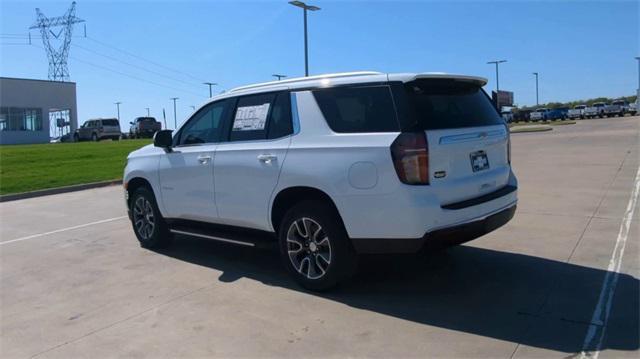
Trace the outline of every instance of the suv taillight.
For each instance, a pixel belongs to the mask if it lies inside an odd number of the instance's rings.
[[[417,132],[415,133],[401,133],[394,141],[391,146],[391,153],[395,169],[399,178],[403,183],[413,185],[429,185],[429,164],[428,143],[424,132]]]

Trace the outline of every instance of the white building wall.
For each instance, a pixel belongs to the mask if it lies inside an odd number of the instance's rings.
[[[76,84],[72,82],[58,82],[42,80],[24,79],[0,77],[0,106],[4,107],[27,108],[40,108],[42,112],[42,131],[16,131],[0,130],[0,144],[19,144],[48,143],[50,139],[49,111],[55,109],[70,109],[70,121],[71,133],[77,128],[77,109]]]

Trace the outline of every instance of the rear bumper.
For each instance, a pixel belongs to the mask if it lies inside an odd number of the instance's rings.
[[[516,203],[511,206],[484,218],[428,232],[419,238],[408,239],[404,238],[384,239],[379,238],[373,239],[355,238],[351,240],[357,253],[368,254],[397,253],[414,253],[424,249],[431,249],[447,247],[467,242],[493,231],[509,222],[514,216],[516,209]]]

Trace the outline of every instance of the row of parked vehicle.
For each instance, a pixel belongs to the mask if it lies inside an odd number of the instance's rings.
[[[119,121],[115,118],[104,118],[88,120],[73,133],[73,139],[75,142],[91,140],[92,141],[98,141],[106,139],[118,140],[122,138],[151,138],[158,131],[162,129],[161,123],[152,117],[137,117],[134,121],[130,122],[131,127],[128,134],[122,133]]]
[[[590,106],[583,104],[577,105],[571,109],[565,107],[552,109],[548,108],[540,108],[528,113],[524,113],[514,114],[510,111],[502,112],[502,116],[507,122],[511,122],[515,120],[536,121],[546,121],[572,119],[576,119],[612,117],[622,117],[629,113],[633,117],[637,112],[637,103],[629,103],[623,100],[617,100],[609,104],[602,102],[595,103]]]
[[[599,102],[595,103],[591,106],[583,105],[579,105],[568,111],[568,118],[593,118],[597,117],[601,118],[605,117],[623,117],[627,113],[633,116],[637,113],[637,103],[632,103],[630,104],[622,100],[614,101],[610,104]]]

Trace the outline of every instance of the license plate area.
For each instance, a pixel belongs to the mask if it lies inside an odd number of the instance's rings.
[[[487,155],[485,151],[481,150],[482,151],[478,151],[470,153],[470,159],[471,165],[473,172],[477,172],[488,169],[490,167]]]

